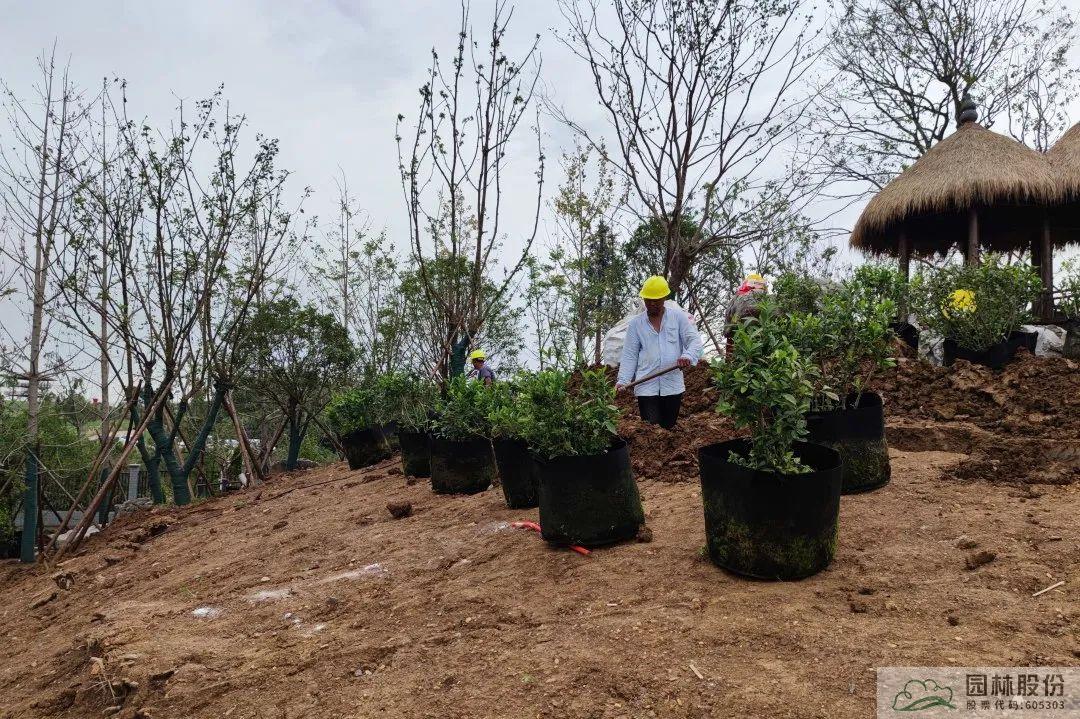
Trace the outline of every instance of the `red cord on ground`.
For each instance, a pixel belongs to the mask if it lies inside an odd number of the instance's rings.
[[[516,521],[511,523],[511,526],[518,528],[525,528],[537,532],[541,532],[541,528],[539,524],[531,521]],[[575,545],[567,545],[570,549],[584,556],[587,556],[591,555],[591,551],[583,547]]]

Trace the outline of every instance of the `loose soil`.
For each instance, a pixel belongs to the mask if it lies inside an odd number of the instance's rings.
[[[0,718],[105,716],[169,718],[474,717],[873,717],[875,667],[903,665],[1075,665],[1080,659],[1080,482],[1069,472],[1080,425],[1075,369],[1061,360],[1028,359],[996,376],[959,363],[952,371],[903,365],[880,385],[889,421],[893,482],[878,491],[842,498],[838,558],[824,573],[794,584],[750,581],[727,574],[703,558],[704,532],[695,447],[733,433],[711,410],[705,370],[688,371],[686,411],[675,433],[641,425],[636,416],[624,418],[652,541],[617,545],[586,556],[547,547],[534,532],[510,526],[514,520],[538,520],[536,510],[508,510],[497,487],[473,496],[435,496],[426,481],[409,483],[394,460],[351,473],[343,463],[275,478],[270,485],[179,509],[158,509],[128,517],[88,540],[78,555],[53,568],[0,564],[0,616],[6,639],[0,646]],[[1003,477],[1002,464],[1024,449],[1022,477]],[[410,503],[412,516],[392,518],[387,504]],[[1031,594],[1063,579],[1067,583],[1036,598]],[[953,417],[936,416],[939,402]],[[1052,418],[1033,424],[1032,412]]]

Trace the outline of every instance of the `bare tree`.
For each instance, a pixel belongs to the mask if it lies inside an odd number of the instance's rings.
[[[538,125],[535,129],[538,149],[536,208],[532,226],[522,234],[524,250],[492,289],[492,274],[498,263],[503,229],[500,223],[509,146],[530,108],[537,77],[529,68],[539,64],[538,36],[517,61],[504,54],[503,43],[513,11],[501,0],[497,2],[484,46],[473,34],[467,2],[463,3],[457,46],[447,69],[434,49],[426,83],[420,89],[421,101],[408,140],[404,136],[404,116],[399,114],[396,134],[400,169],[407,210],[411,246],[426,299],[441,328],[440,349],[434,363],[442,377],[462,371],[465,352],[497,304],[505,302],[508,289],[521,268],[536,235],[542,201],[543,164]],[[430,264],[436,259],[456,269],[436,283]],[[468,263],[468,272],[459,278],[456,268],[459,260]]]
[[[663,265],[651,271],[665,274],[674,291],[679,292],[697,260],[719,246],[727,246],[729,254],[762,237],[761,231],[740,221],[750,207],[780,191],[792,202],[811,194],[809,189],[788,183],[765,184],[770,164],[777,164],[777,151],[796,133],[796,119],[806,102],[795,98],[796,87],[815,59],[812,7],[798,0],[785,3],[759,3],[748,0],[614,0],[614,28],[604,29],[604,18],[611,11],[598,0],[558,0],[570,28],[561,39],[587,66],[611,132],[614,156],[642,209],[640,221],[655,220],[664,231]],[[553,113],[599,151],[602,138],[554,106]]]
[[[74,149],[80,124],[85,118],[85,111],[79,108],[79,95],[69,80],[67,69],[57,70],[54,51],[39,58],[41,79],[34,102],[23,102],[5,85],[5,109],[15,149],[0,148],[0,187],[7,219],[4,254],[17,265],[25,289],[29,330],[20,378],[27,383],[27,463],[25,476],[24,525],[21,557],[24,562],[34,562],[37,536],[37,499],[39,488],[39,449],[38,427],[41,404],[40,388],[55,369],[42,366],[43,355],[50,333],[47,310],[56,299],[59,290],[51,280],[50,268],[63,244],[62,219],[71,209]]]
[[[1074,42],[1075,20],[1066,10],[1053,4],[1014,0],[846,0],[841,14],[831,32],[818,101],[804,119],[805,126],[825,143],[817,171],[837,184],[834,193],[839,197],[856,198],[879,189],[946,135],[966,93],[979,102],[981,123],[989,127],[1006,114],[1015,133],[1039,146],[1045,144],[1048,130],[1060,126],[1062,118],[1028,103],[1047,99],[1048,88],[1055,103],[1075,94],[1075,74],[1067,70],[1067,55]]]

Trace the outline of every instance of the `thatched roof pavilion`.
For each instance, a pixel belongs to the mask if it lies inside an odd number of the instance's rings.
[[[1059,186],[1060,205],[1052,214],[1052,233],[1055,245],[1060,246],[1064,244],[1080,243],[1080,122],[1065,132],[1062,136],[1046,153]]]
[[[1039,239],[1044,208],[1059,199],[1059,186],[1047,157],[1010,138],[991,131],[978,124],[974,103],[966,97],[957,116],[958,129],[931,149],[884,188],[866,206],[851,235],[850,245],[868,252],[898,256],[905,271],[911,254],[943,254],[959,244],[964,250],[967,263],[978,263],[980,247],[1001,251],[1031,248]]]

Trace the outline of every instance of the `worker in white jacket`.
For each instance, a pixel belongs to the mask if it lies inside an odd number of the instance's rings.
[[[645,281],[640,293],[645,302],[646,310],[632,319],[627,328],[616,387],[619,391],[627,384],[660,370],[675,365],[682,369],[697,363],[703,351],[701,338],[694,324],[685,312],[665,306],[665,300],[671,293],[664,277],[652,276]],[[677,421],[685,386],[682,370],[677,369],[634,387],[642,420],[670,429]]]

